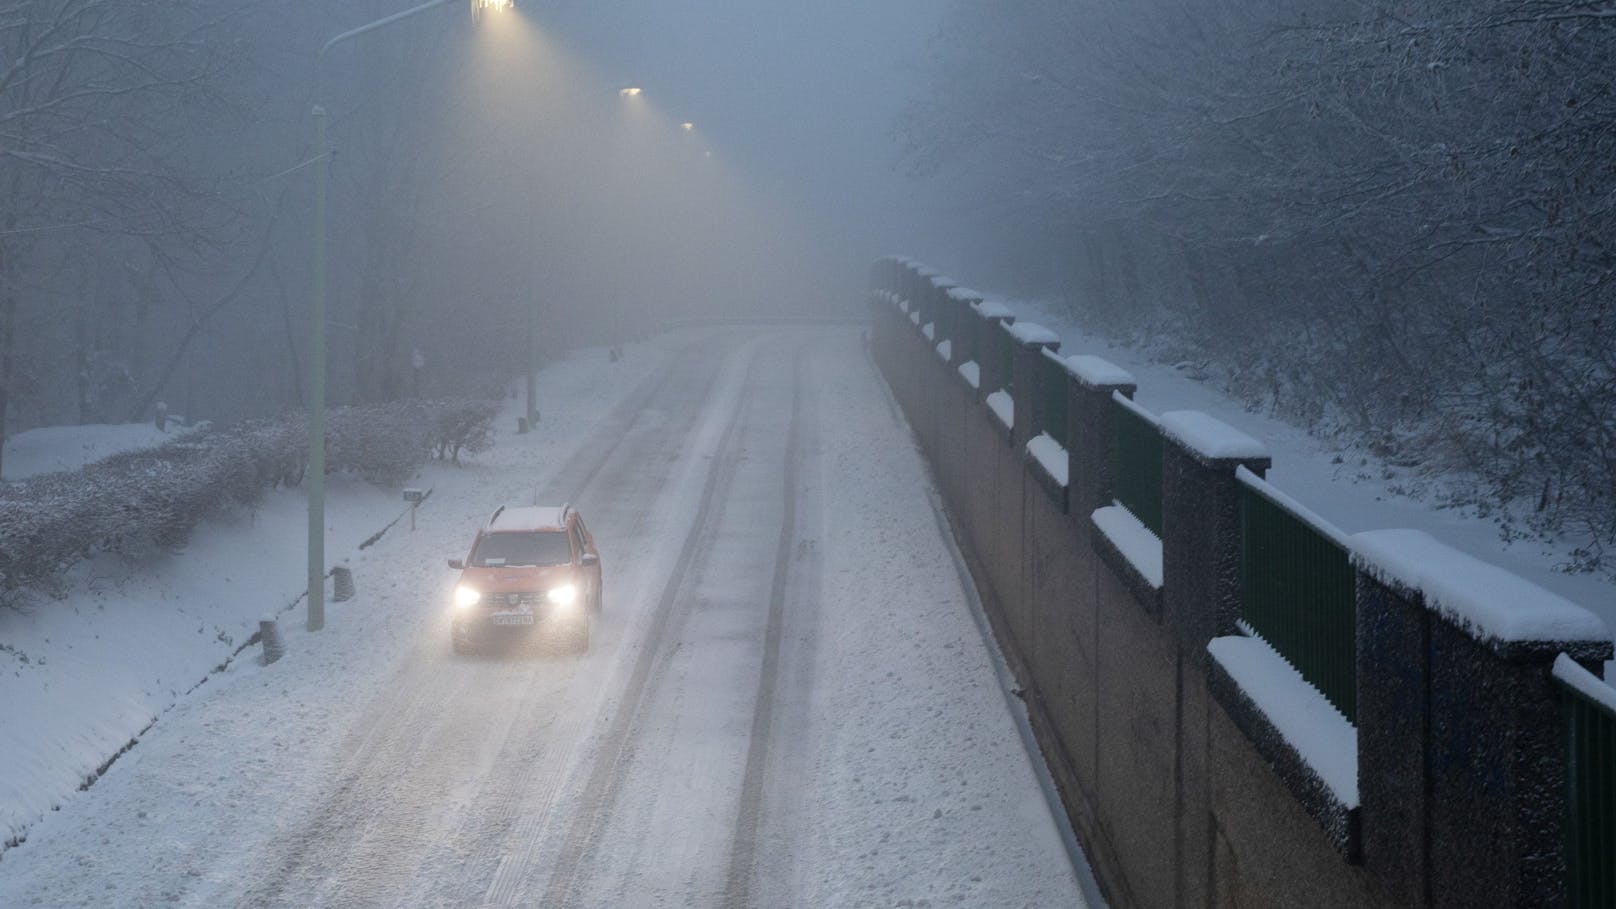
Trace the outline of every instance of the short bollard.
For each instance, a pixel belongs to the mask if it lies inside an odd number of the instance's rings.
[[[277,622],[272,618],[265,618],[260,621],[260,640],[263,648],[262,657],[262,664],[267,666],[279,660],[284,654],[284,644],[279,634]]]
[[[353,598],[355,594],[355,587],[351,569],[346,566],[336,566],[331,570],[334,582],[333,602],[344,602]]]

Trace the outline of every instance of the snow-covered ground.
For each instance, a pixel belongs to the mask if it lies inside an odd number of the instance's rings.
[[[195,692],[179,695],[139,743],[90,790],[69,794],[0,859],[0,905],[366,906],[371,905],[1084,905],[1054,813],[935,513],[923,466],[852,329],[685,332],[629,348],[622,364],[590,351],[545,372],[545,422],[529,437],[506,436],[466,469],[433,469],[422,481],[436,489],[414,534],[398,528],[364,553],[338,552],[352,534],[333,535],[333,558],[348,554],[360,595],[329,607],[327,630],[308,634],[287,617],[288,657],[268,668],[240,658]],[[455,657],[448,650],[445,607],[453,577],[441,560],[459,555],[494,504],[570,499],[583,510],[604,553],[605,611],[586,656]],[[101,614],[153,609],[186,635],[217,640],[214,614],[196,615],[236,573],[224,553],[250,560],[252,526],[207,528],[221,548],[194,569],[205,544],[99,582],[77,573],[54,608]],[[301,585],[301,563],[274,552],[235,588],[286,602]],[[46,660],[9,667],[67,683],[52,667],[99,629],[92,620],[53,631]],[[0,746],[15,754],[31,731],[59,723],[24,710]],[[169,678],[168,651],[159,646],[147,674]],[[171,601],[146,593],[166,573],[173,576]],[[48,646],[30,626],[16,640],[23,646]],[[109,693],[128,694],[122,678],[107,678]]]
[[[43,473],[75,470],[87,464],[122,452],[154,448],[183,437],[191,430],[171,421],[166,432],[158,430],[154,423],[124,424],[101,424],[39,428],[25,431],[4,440],[4,456],[0,463],[5,480],[15,482]]]
[[[1473,509],[1441,507],[1438,500],[1442,489],[1422,480],[1413,470],[1388,464],[1365,451],[1318,437],[1272,416],[1252,412],[1208,382],[1152,360],[1138,349],[1122,347],[1085,333],[1059,308],[1036,302],[1011,302],[1012,312],[1055,331],[1062,338],[1061,355],[1097,355],[1130,371],[1139,382],[1135,400],[1155,414],[1184,409],[1204,411],[1263,442],[1274,461],[1267,480],[1347,533],[1401,527],[1422,530],[1450,545],[1517,574],[1594,612],[1604,620],[1608,629],[1616,630],[1616,584],[1592,574],[1569,574],[1559,569],[1569,561],[1565,545],[1529,539],[1508,543],[1501,538],[1496,519],[1477,515]]]

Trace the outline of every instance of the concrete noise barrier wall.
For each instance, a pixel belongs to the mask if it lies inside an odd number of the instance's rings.
[[[1560,653],[1595,673],[1612,654],[1608,630],[1588,612],[1411,531],[1384,531],[1347,537],[1264,482],[1268,456],[1260,443],[1198,412],[1152,414],[1133,404],[1134,378],[1104,360],[1063,352],[1054,334],[1016,320],[1012,310],[904,258],[876,262],[870,295],[872,351],[929,462],[1002,647],[1024,689],[1032,722],[1068,812],[1107,898],[1116,906],[1546,906],[1566,903],[1566,748],[1561,693],[1550,676]],[[1298,636],[1252,626],[1258,571],[1291,571],[1298,589],[1312,589],[1308,564],[1281,564],[1275,552],[1243,550],[1260,503],[1277,510],[1284,534],[1299,535],[1340,564],[1338,640],[1320,645],[1309,625],[1326,608],[1297,605]]]

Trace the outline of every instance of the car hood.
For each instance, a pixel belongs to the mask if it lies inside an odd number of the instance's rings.
[[[462,571],[460,583],[484,593],[523,592],[545,590],[574,580],[574,568],[570,565],[540,567],[507,567],[491,568],[469,567]]]

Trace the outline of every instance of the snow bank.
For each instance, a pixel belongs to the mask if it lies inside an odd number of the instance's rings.
[[[1008,393],[1001,389],[987,395],[986,402],[988,406],[1003,425],[1008,429],[1014,427],[1014,401]]]
[[[1585,609],[1510,572],[1452,548],[1417,530],[1385,530],[1357,533],[1350,538],[1353,565],[1386,583],[1421,592],[1428,605],[1480,640],[1511,642],[1556,641],[1605,641],[1611,636],[1600,619]]]
[[[1030,345],[1037,344],[1058,346],[1061,338],[1054,332],[1038,324],[1026,322],[1017,322],[1006,327],[1010,335],[1023,345]]]
[[[1346,808],[1357,808],[1359,803],[1356,729],[1301,674],[1265,642],[1257,637],[1234,636],[1214,638],[1206,649]]]
[[[1100,508],[1092,512],[1091,519],[1096,527],[1140,573],[1153,588],[1160,589],[1163,583],[1162,542],[1125,507],[1119,504]]]
[[[1159,424],[1164,434],[1209,460],[1230,459],[1256,459],[1268,457],[1267,450],[1260,441],[1202,412],[1181,410],[1164,413],[1160,417]]]
[[[1027,443],[1027,450],[1059,485],[1063,487],[1068,485],[1069,473],[1068,475],[1069,461],[1066,449],[1047,433],[1041,433]]]

